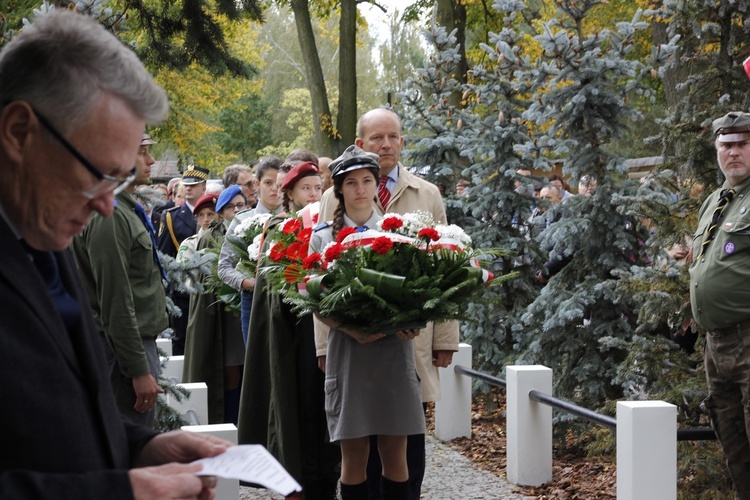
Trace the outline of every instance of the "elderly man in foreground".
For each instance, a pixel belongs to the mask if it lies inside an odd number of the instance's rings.
[[[230,443],[185,432],[160,433],[122,420],[114,400],[100,338],[68,248],[74,236],[82,230],[96,211],[106,217],[113,213],[114,194],[125,188],[134,176],[134,165],[145,124],[158,122],[167,114],[166,94],[154,82],[133,53],[92,20],[69,11],[55,11],[39,18],[0,51],[0,240],[0,298],[0,399],[5,402],[0,418],[4,441],[0,451],[0,498],[121,499],[211,498],[216,479],[195,476],[202,466],[182,463],[224,452]]]

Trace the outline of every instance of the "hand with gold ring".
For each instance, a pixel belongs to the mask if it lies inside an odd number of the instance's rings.
[[[152,409],[158,395],[159,394],[164,392],[151,374],[145,374],[145,375],[133,377],[133,386],[136,397],[134,408],[138,413],[144,413]]]

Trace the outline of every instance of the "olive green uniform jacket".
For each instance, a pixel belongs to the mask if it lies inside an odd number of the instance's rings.
[[[135,212],[136,202],[126,190],[116,195],[117,204],[114,214],[108,218],[96,213],[90,223],[73,241],[72,249],[99,329],[105,333],[124,375],[132,378],[150,373],[149,367],[141,338],[155,338],[169,326],[166,305],[166,294],[160,270],[154,259],[152,240],[144,224]]]
[[[312,316],[296,317],[280,295],[266,291],[266,277],[259,273],[256,282],[249,328],[238,423],[238,440],[240,444],[263,444],[294,478],[304,487],[306,498],[319,498],[318,489],[334,490],[339,476],[340,453],[338,446],[329,443],[324,405],[324,374],[317,367]],[[282,214],[270,219],[268,227],[282,223],[286,217]]]
[[[722,190],[728,188],[728,184],[712,193],[704,203],[699,213],[699,221],[693,244],[694,259],[690,267],[690,295],[693,316],[702,327],[708,330],[727,327],[750,319],[750,227],[750,178],[733,187],[736,193],[731,202],[727,204],[718,223],[714,239],[707,248],[706,254],[698,258],[705,235],[706,229],[710,223]]]

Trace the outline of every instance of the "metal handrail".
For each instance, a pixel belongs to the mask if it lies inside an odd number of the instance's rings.
[[[600,414],[591,410],[581,407],[569,402],[532,389],[528,395],[530,399],[547,405],[588,420],[595,423],[609,428],[616,429],[617,423],[615,418]]]
[[[677,429],[677,441],[705,441],[716,440],[718,439],[713,428],[695,428],[691,429]]]
[[[503,388],[506,388],[507,384],[505,380],[495,377],[488,375],[484,373],[469,369],[461,365],[454,365],[454,372],[462,374],[485,381],[490,385]]]
[[[566,412],[585,419],[597,424],[616,430],[617,422],[615,418],[600,414],[591,410],[581,407],[569,402],[535,390],[531,390],[528,395],[530,399],[535,401]],[[699,428],[695,429],[677,429],[677,441],[690,441],[713,440],[717,439],[715,432],[712,428]],[[460,365],[454,365],[454,372],[472,377],[483,381],[495,387],[506,388],[508,383],[504,380],[481,372],[470,369]]]

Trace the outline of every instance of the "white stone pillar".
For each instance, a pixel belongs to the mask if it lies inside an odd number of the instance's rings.
[[[507,464],[506,473],[509,481],[518,485],[537,486],[544,484],[552,478],[552,407],[530,400],[527,394],[533,390],[552,395],[552,369],[537,365],[519,366],[507,366]]]
[[[617,500],[668,500],[677,498],[677,421],[676,406],[662,401],[628,401],[617,403]]]
[[[237,429],[233,424],[229,424],[202,425],[192,426],[183,426],[182,430],[193,432],[208,434],[231,442],[234,444],[238,444]],[[219,478],[218,477],[215,500],[238,500],[239,496],[239,480],[235,479]]]
[[[172,343],[171,339],[161,338],[156,338],[156,346],[163,352],[166,357],[172,357]]]
[[[166,394],[166,401],[169,406],[173,408],[181,414],[184,414],[190,410],[194,411],[200,424],[204,425],[208,423],[208,396],[207,385],[202,382],[198,383],[193,383],[177,384],[178,387],[182,387],[189,391],[191,397],[185,398],[180,402],[174,397]]]
[[[472,349],[470,344],[460,343],[458,352],[454,353],[452,363],[446,368],[439,368],[441,399],[435,403],[435,434],[438,439],[446,441],[459,437],[471,438],[472,377],[453,371],[457,364],[469,369],[472,369]]]
[[[174,379],[176,383],[180,383],[182,380],[184,361],[184,354],[179,356],[172,356],[168,358],[160,358],[161,364],[166,359],[166,363],[162,370],[162,376],[166,379]]]

